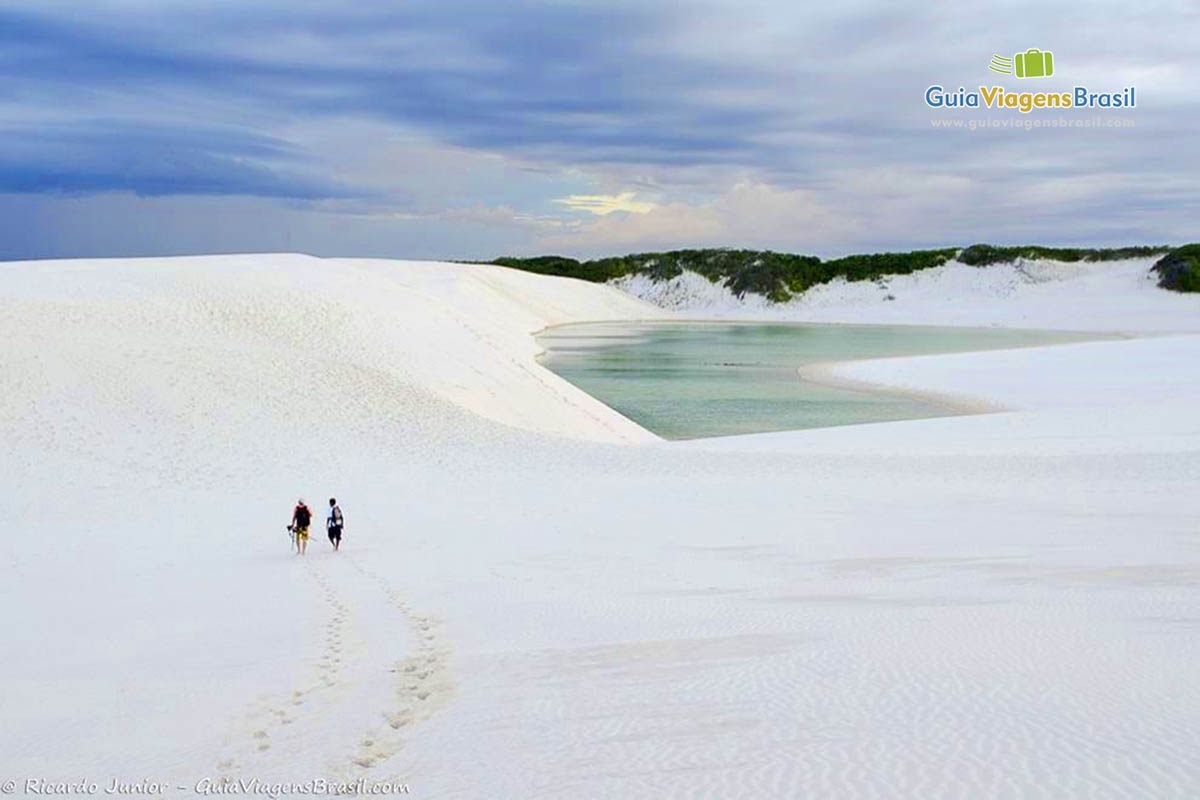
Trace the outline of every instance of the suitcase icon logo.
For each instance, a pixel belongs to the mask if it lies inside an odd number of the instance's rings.
[[[1048,77],[1054,74],[1053,55],[1050,51],[1043,51],[1033,48],[1023,53],[1017,53],[1014,57],[1010,58],[997,55],[993,55],[989,66],[990,70],[1006,74],[1013,74],[1018,78]]]

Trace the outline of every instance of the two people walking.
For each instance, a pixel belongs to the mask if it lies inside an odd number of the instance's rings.
[[[296,553],[302,555],[306,553],[312,514],[302,497],[301,497],[293,511],[292,521],[288,528],[292,535]],[[330,497],[329,502],[330,511],[326,521],[327,535],[334,550],[339,551],[344,521],[342,512],[335,498]]]

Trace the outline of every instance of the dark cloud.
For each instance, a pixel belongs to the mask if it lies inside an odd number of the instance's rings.
[[[738,91],[762,71],[750,62],[735,66],[716,64],[700,53],[679,53],[664,47],[677,20],[671,13],[629,6],[589,7],[577,4],[407,3],[390,6],[374,4],[351,15],[318,7],[223,7],[218,11],[188,10],[87,15],[0,11],[0,41],[13,95],[29,98],[57,96],[87,109],[91,117],[71,121],[85,132],[99,115],[169,115],[168,124],[198,113],[226,115],[230,123],[248,116],[269,131],[279,119],[375,118],[427,131],[451,145],[545,155],[563,163],[612,162],[678,164],[718,163],[767,164],[771,149],[754,140],[755,134],[778,124],[778,111],[758,106],[725,111],[695,94],[697,89]],[[97,133],[87,137],[90,147],[107,142],[119,163],[128,149],[144,145]],[[190,193],[198,182],[184,175],[178,191]],[[80,182],[99,183],[103,171]],[[9,135],[37,135],[31,127]],[[156,182],[154,191],[169,190],[165,182]]]
[[[93,121],[0,127],[0,193],[49,193],[80,194],[126,191],[140,196],[189,195],[237,195],[312,200],[362,195],[328,180],[304,176],[296,164],[300,156],[286,143],[265,136],[234,130]]]

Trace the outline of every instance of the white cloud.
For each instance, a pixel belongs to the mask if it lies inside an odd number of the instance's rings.
[[[553,202],[566,206],[572,210],[583,211],[600,216],[606,216],[614,212],[619,211],[634,214],[648,214],[657,208],[655,203],[635,200],[636,192],[624,192],[616,195],[570,195],[564,198],[556,198]]]
[[[581,253],[609,253],[625,249],[652,249],[708,245],[719,246],[771,247],[778,249],[810,250],[812,242],[844,238],[853,225],[852,221],[822,205],[809,190],[786,189],[759,182],[741,181],[715,199],[701,202],[669,202],[638,214],[606,215],[568,230],[554,232],[540,237],[534,242],[537,248],[550,251],[560,250]]]

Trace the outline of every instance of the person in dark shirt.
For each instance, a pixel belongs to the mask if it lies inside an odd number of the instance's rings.
[[[327,520],[327,533],[334,550],[338,551],[340,547],[344,522],[342,512],[337,503],[336,499],[331,497],[329,500],[330,511]]]

